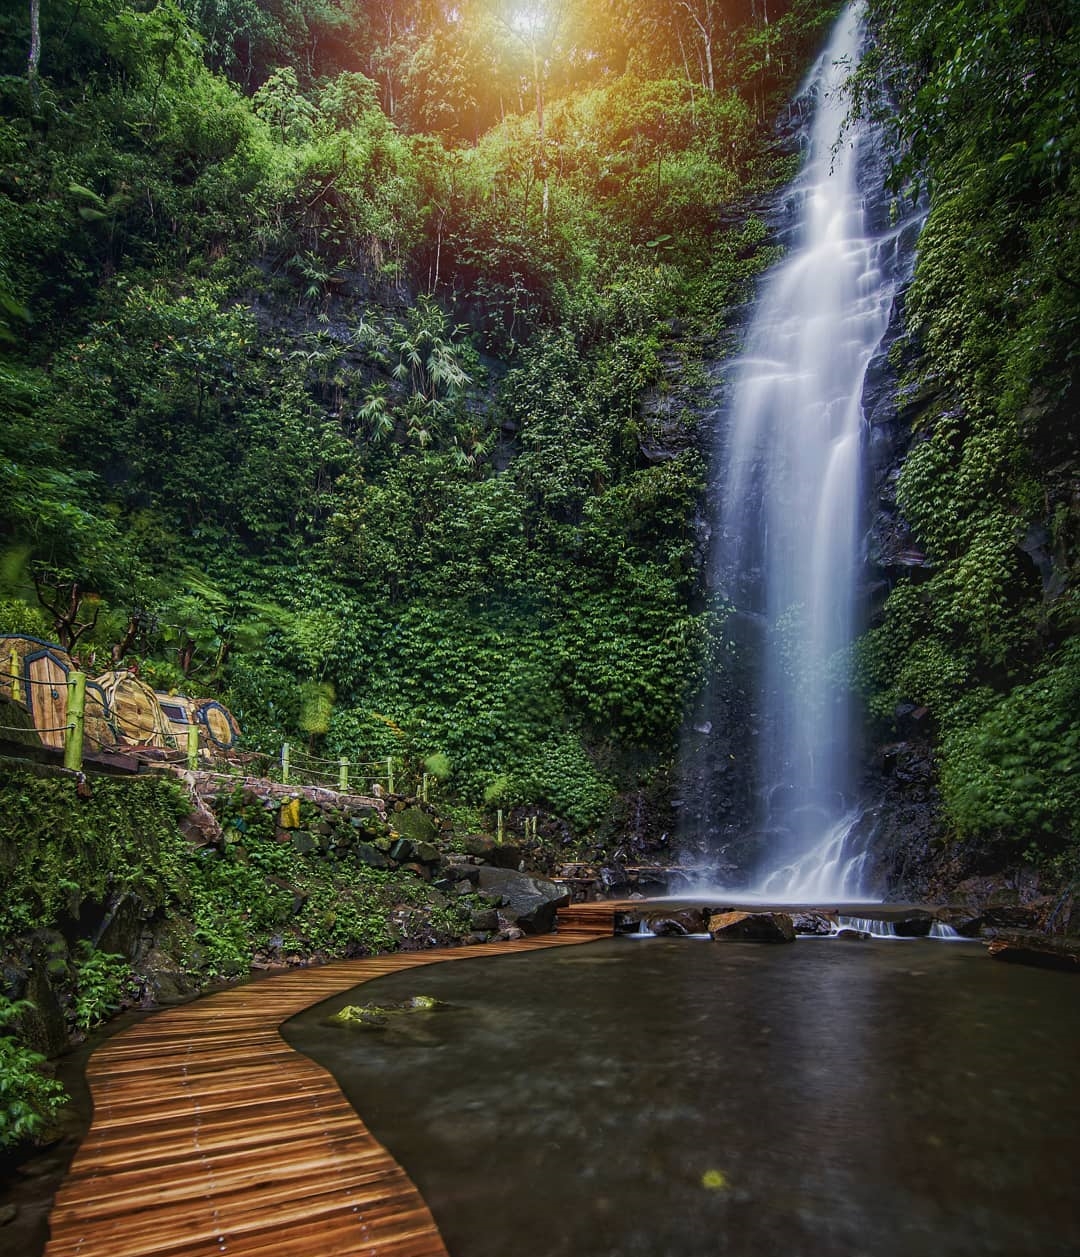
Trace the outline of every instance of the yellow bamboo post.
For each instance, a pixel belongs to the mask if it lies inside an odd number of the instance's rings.
[[[425,772],[422,777],[421,794],[422,801],[426,804],[429,800],[429,774]]]
[[[504,840],[504,816],[502,808],[497,810],[497,827],[496,840],[497,844],[502,845]]]
[[[348,775],[349,763],[347,758],[343,756],[339,758],[339,772],[338,781],[339,791],[343,793],[347,792],[348,788]]]
[[[388,794],[395,794],[395,785],[393,761],[393,757],[387,757]]]
[[[281,778],[282,784],[288,784],[289,780],[290,766],[290,748],[287,742],[282,745],[281,756]]]
[[[9,670],[11,678],[12,690],[12,697],[15,702],[22,702],[22,688],[19,676],[19,656],[13,648],[10,653]]]
[[[86,674],[82,672],[71,672],[68,681],[70,688],[67,707],[68,723],[64,741],[64,767],[76,771],[81,771],[83,759],[83,743],[85,714]]]
[[[199,732],[197,723],[193,720],[187,725],[186,738],[187,766],[190,771],[197,771],[199,764]]]

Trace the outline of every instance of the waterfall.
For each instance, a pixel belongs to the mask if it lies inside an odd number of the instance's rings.
[[[742,354],[735,364],[726,414],[720,415],[713,579],[733,603],[744,640],[752,633],[755,668],[752,703],[757,724],[757,825],[763,851],[752,891],[779,900],[855,899],[868,893],[854,788],[858,748],[845,673],[849,646],[857,629],[856,599],[864,495],[862,472],[864,378],[888,325],[895,297],[909,264],[911,231],[889,221],[882,162],[872,130],[861,122],[844,127],[847,104],[841,86],[857,61],[864,37],[860,5],[845,9],[801,94],[810,112],[804,167],[788,191],[790,227],[786,257],[763,279]]]

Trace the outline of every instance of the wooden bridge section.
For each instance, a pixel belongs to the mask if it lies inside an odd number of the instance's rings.
[[[87,1072],[95,1107],[91,1127],[55,1200],[46,1257],[423,1257],[447,1257],[433,1215],[404,1171],[372,1136],[325,1070],[287,1046],[276,1030],[284,1021],[313,1005],[371,979],[413,967],[577,944],[612,933],[612,912],[582,912],[583,904],[560,913],[560,933],[487,946],[392,955],[290,971],[159,1013],[114,1036],[92,1055]]]

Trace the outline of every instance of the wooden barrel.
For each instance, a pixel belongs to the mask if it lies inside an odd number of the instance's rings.
[[[172,725],[162,710],[156,693],[133,673],[126,671],[110,671],[99,676],[95,681],[107,698],[112,720],[122,742],[134,746],[172,750],[177,749],[178,743]]]
[[[107,697],[102,687],[97,681],[88,679],[86,689],[84,727],[84,743],[86,754],[92,754],[98,751],[114,751],[120,746],[120,739],[114,725]]]
[[[59,645],[24,635],[11,635],[0,638],[0,693],[23,706],[29,713],[37,729],[59,729],[66,724],[67,674],[75,667],[72,661]],[[42,735],[42,744],[49,746],[63,746],[63,732]]]
[[[208,739],[219,748],[227,750],[233,748],[240,736],[240,728],[233,714],[217,700],[195,700],[195,717],[202,727]]]
[[[55,749],[63,748],[66,732],[70,674],[77,669],[74,661],[59,645],[26,636],[0,637],[0,694],[20,702],[29,713],[43,745]],[[101,687],[92,681],[87,681],[84,731],[87,752],[116,749],[119,740],[110,718],[107,698]]]
[[[186,747],[188,730],[194,719],[194,702],[185,696],[157,691],[155,695],[163,713],[170,725],[173,735],[176,739],[178,747],[182,748]]]

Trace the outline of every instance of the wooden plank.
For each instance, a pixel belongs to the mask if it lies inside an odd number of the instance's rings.
[[[577,913],[560,933],[472,949],[446,949],[365,959],[282,973],[161,1012],[113,1037],[94,1054],[86,1071],[95,1107],[92,1125],[55,1200],[46,1257],[366,1257],[447,1257],[437,1225],[412,1181],[366,1128],[324,1069],[286,1046],[277,1031],[279,1024],[314,1004],[379,976],[434,963],[491,957],[583,943],[613,929],[609,913]]]

